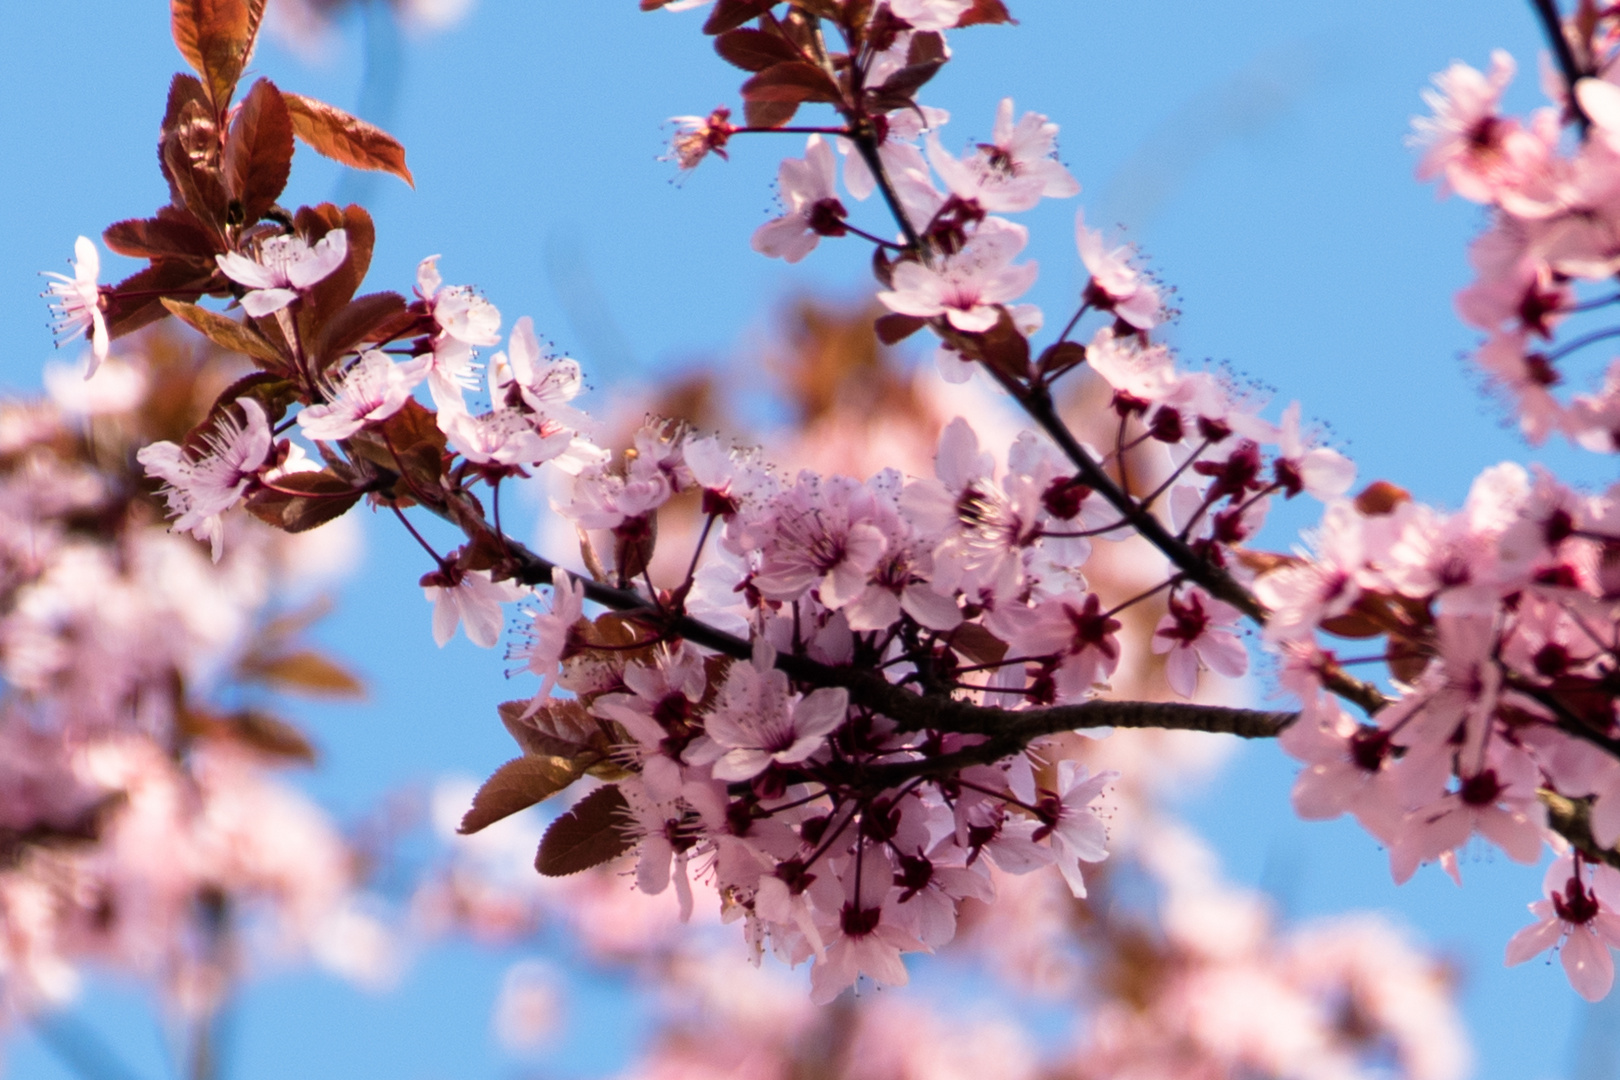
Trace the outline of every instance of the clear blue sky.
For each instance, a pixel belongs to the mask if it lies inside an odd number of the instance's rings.
[[[976,29],[953,38],[957,56],[926,97],[953,112],[952,142],[986,134],[1001,95],[1054,117],[1092,224],[1127,223],[1185,312],[1171,334],[1189,360],[1222,359],[1330,424],[1367,479],[1387,476],[1427,500],[1456,505],[1482,466],[1529,455],[1458,359],[1472,339],[1450,308],[1480,211],[1415,184],[1404,136],[1429,76],[1457,57],[1483,67],[1493,46],[1514,51],[1522,71],[1512,102],[1532,105],[1540,37],[1523,0],[1361,0],[1353,5],[1246,0],[1225,3],[1021,0],[1022,27]],[[738,74],[715,58],[698,32],[702,15],[639,14],[631,1],[481,0],[457,29],[400,45],[398,98],[385,122],[407,144],[417,190],[377,177],[362,188],[379,226],[371,287],[406,289],[418,258],[438,251],[447,280],[478,282],[511,321],[521,314],[585,363],[598,391],[736,349],[782,297],[803,288],[866,289],[861,248],[828,244],[796,268],[751,255],[748,234],[771,211],[776,160],[799,144],[750,140],[677,186],[662,153],[665,117],[733,102]],[[51,349],[36,270],[61,268],[76,236],[152,210],[165,198],[152,153],[166,83],[178,66],[162,4],[83,0],[70,5],[9,4],[0,60],[0,332],[8,345],[0,384],[31,390]],[[1484,851],[1464,867],[1470,887],[1460,892],[1431,871],[1400,891],[1390,886],[1383,857],[1355,827],[1298,823],[1285,807],[1292,770],[1271,747],[1248,748],[1195,807],[1238,879],[1266,886],[1299,916],[1365,906],[1393,909],[1461,963],[1482,1078],[1572,1076],[1588,1011],[1545,964],[1504,971],[1499,958],[1541,876]],[[499,656],[464,645],[433,649],[414,550],[392,529],[368,530],[369,562],[349,586],[327,634],[376,687],[369,706],[311,712],[327,763],[308,786],[342,814],[360,813],[390,787],[444,772],[483,774],[510,754],[492,706],[504,697]],[[235,1076],[501,1077],[516,1068],[487,1045],[487,1014],[501,962],[467,948],[424,956],[401,993],[377,1000],[315,975],[272,980],[248,994],[238,1023]],[[356,23],[324,63],[313,65],[270,45],[255,66],[283,86],[356,108],[364,62]],[[1071,239],[1072,203],[1028,215],[1043,275],[1032,299],[1057,313],[1081,283]],[[614,986],[584,986],[569,1049],[547,1067],[570,1077],[613,1065],[625,1043],[590,1033],[591,1023],[626,1026]],[[99,989],[81,1015],[117,1041],[138,1040],[131,1057],[161,1076],[149,1023],[125,992]],[[356,194],[332,167],[301,150],[288,203]],[[61,1069],[26,1038],[13,1057],[16,1076],[58,1079]],[[1540,456],[1568,475],[1603,482],[1598,462],[1558,450]],[[591,319],[564,298],[587,275],[603,306]]]

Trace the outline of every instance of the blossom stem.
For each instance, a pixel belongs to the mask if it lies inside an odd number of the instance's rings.
[[[848,127],[816,126],[786,126],[780,127],[740,126],[729,129],[731,134],[774,134],[779,133],[802,134],[821,134],[842,137],[850,137],[852,133]]]
[[[1060,343],[1067,341],[1069,336],[1085,313],[1091,306],[1089,300],[1083,300],[1076,312],[1067,323],[1056,341]]]
[[[920,253],[924,250],[921,238],[907,216],[889,179],[879,154],[876,135],[868,122],[853,129],[849,136],[874,177],[878,188],[907,241],[907,249]]]
[[[1547,354],[1547,361],[1556,362],[1589,345],[1608,339],[1620,336],[1620,327],[1611,327],[1603,330],[1594,331],[1570,341]]]
[[[881,238],[857,227],[844,222],[841,226],[845,231],[883,247],[897,251],[907,250],[904,246]]]
[[[414,526],[400,508],[390,501],[389,507],[408,531],[436,562],[442,571],[448,571],[449,567],[448,561],[436,551]]]
[[[1176,574],[1165,581],[1131,598],[1116,605],[1103,614],[1102,618],[1109,618],[1123,610],[1147,599],[1169,587],[1179,584],[1185,577],[1181,574]]]

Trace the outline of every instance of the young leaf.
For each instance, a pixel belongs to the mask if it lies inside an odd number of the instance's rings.
[[[261,488],[248,498],[245,508],[266,523],[291,533],[306,531],[339,517],[357,503],[363,495],[350,481],[329,470],[290,473],[274,480],[275,489]]]
[[[206,267],[189,260],[161,260],[127,278],[103,294],[109,337],[118,338],[165,317],[168,313],[162,302],[165,294],[185,294],[200,296],[212,292],[217,274],[211,260]]]
[[[264,0],[171,0],[171,28],[176,45],[186,60],[202,78],[218,115],[222,115],[229,104],[240,76],[250,57],[265,7]]]
[[[334,317],[354,296],[368,271],[375,241],[375,227],[368,213],[362,208],[353,204],[341,210],[333,204],[325,203],[313,208],[301,207],[294,218],[296,230],[312,245],[334,229],[343,228],[347,236],[347,256],[339,267],[309,290],[298,316],[299,333],[304,341],[311,342],[319,340],[326,322]]]
[[[165,207],[166,212],[150,219],[131,219],[114,223],[103,232],[103,239],[109,249],[126,256],[149,259],[184,258],[196,260],[200,264],[210,264],[217,250],[210,236],[188,211]]]
[[[242,664],[244,677],[270,684],[284,691],[322,697],[356,698],[364,696],[364,687],[357,677],[326,656],[311,650],[301,650],[272,657],[250,657]]]
[[[776,64],[747,80],[740,89],[746,101],[778,102],[796,104],[806,102],[838,103],[843,99],[837,83],[818,66],[801,60]]]
[[[397,325],[401,330],[409,328],[416,320],[408,314],[406,300],[398,293],[384,292],[361,296],[350,302],[327,322],[312,350],[319,367],[324,368],[364,342],[386,340],[382,332]]]
[[[741,28],[719,35],[713,44],[719,55],[733,65],[749,72],[760,72],[781,62],[795,62],[803,59],[797,49],[777,35],[750,28]]]
[[[400,143],[381,129],[330,105],[301,95],[288,93],[283,96],[289,112],[294,133],[322,155],[352,168],[386,171],[398,176],[414,188],[414,181],[405,161],[405,150]]]
[[[161,302],[167,310],[226,350],[242,354],[278,369],[284,369],[288,361],[274,346],[250,327],[224,316],[190,303],[166,297]]]
[[[959,17],[956,27],[963,28],[979,24],[1016,24],[1017,20],[1012,17],[1003,0],[974,0],[973,5]]]
[[[892,345],[904,340],[927,325],[927,320],[920,317],[892,313],[877,317],[874,323],[874,329],[879,340],[886,345]]]
[[[568,787],[584,773],[570,759],[558,756],[526,756],[504,763],[480,788],[457,831],[464,835],[475,833],[495,822],[535,805]]]
[[[248,225],[255,224],[275,202],[287,184],[294,147],[293,131],[290,117],[279,90],[267,79],[260,79],[254,85],[243,102],[229,131],[224,154],[224,176],[227,190],[240,208],[237,224]]]
[[[629,850],[635,844],[630,829],[629,808],[620,789],[611,783],[591,792],[556,820],[545,833],[537,852],[536,869],[545,876],[567,876],[602,864]]]
[[[702,28],[704,33],[710,35],[717,35],[739,27],[774,7],[778,0],[719,0]]]
[[[554,755],[572,758],[591,748],[606,752],[606,739],[599,723],[577,699],[553,699],[530,713],[530,702],[523,700],[502,703],[497,709],[503,724],[526,755]]]

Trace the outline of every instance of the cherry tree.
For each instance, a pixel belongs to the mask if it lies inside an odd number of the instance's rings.
[[[1620,930],[1620,737],[1614,715],[1620,509],[1540,468],[1489,466],[1456,513],[1418,503],[1393,477],[1369,479],[1286,405],[1178,357],[1162,338],[1170,294],[1138,255],[1074,212],[1074,258],[1088,279],[1069,309],[1049,314],[1023,300],[1038,276],[1019,213],[1081,192],[1056,152],[1060,118],[994,101],[990,141],[964,145],[925,91],[975,26],[1012,21],[1001,0],[642,0],[679,13],[745,76],[735,105],[676,119],[673,169],[709,168],[746,136],[793,141],[776,174],[782,212],[753,233],[755,257],[808,260],[825,239],[869,250],[874,311],[847,325],[806,318],[801,363],[802,431],[767,445],[665,406],[626,423],[583,411],[584,371],[468,284],[446,284],[437,255],[391,270],[396,289],[363,293],[377,236],[364,207],[281,206],[297,140],[341,164],[413,180],[402,144],[370,123],[261,78],[244,87],[263,0],[175,1],[172,35],[189,68],[169,84],[158,155],[169,203],[106,228],[102,245],[148,265],[120,283],[101,283],[97,242],[79,236],[72,270],[47,285],[61,335],[90,349],[83,380],[12,412],[3,446],[14,507],[3,638],[15,778],[4,781],[17,867],[0,874],[10,938],[0,970],[14,1011],[62,997],[75,959],[99,955],[157,978],[186,1015],[207,1017],[237,969],[228,911],[262,899],[301,949],[361,975],[383,968],[383,930],[353,895],[360,883],[329,823],[266,779],[266,760],[302,753],[286,723],[193,700],[223,677],[349,690],[330,660],[244,629],[285,587],[267,567],[283,548],[333,535],[361,505],[398,523],[422,548],[423,619],[435,639],[498,647],[532,683],[498,715],[517,749],[462,806],[456,829],[469,836],[552,798],[562,805],[521,863],[506,842],[464,847],[424,880],[416,902],[432,924],[510,938],[544,912],[575,925],[595,957],[646,972],[725,1018],[723,1041],[673,1016],[644,1071],[688,1076],[833,1059],[848,1076],[970,1068],[920,1004],[850,1004],[849,988],[906,984],[908,955],[958,946],[1097,1004],[1071,1059],[1041,1066],[1014,1034],[978,1030],[965,1041],[1015,1075],[1357,1075],[1389,1057],[1413,1077],[1456,1077],[1468,1067],[1439,968],[1382,921],[1280,927],[1256,898],[1223,881],[1205,846],[1157,803],[1196,732],[1275,740],[1301,764],[1292,810],[1310,820],[1350,814],[1386,849],[1397,882],[1433,862],[1461,882],[1458,853],[1476,837],[1526,865],[1554,857],[1525,929],[1503,944],[1510,965],[1555,948],[1574,991],[1592,1001],[1609,993]],[[1552,52],[1548,106],[1523,119],[1500,112],[1513,60],[1442,71],[1413,130],[1420,176],[1489,209],[1458,310],[1484,336],[1474,361],[1511,402],[1528,441],[1559,438],[1599,455],[1620,449],[1620,373],[1572,394],[1559,387],[1613,328],[1584,329],[1614,301],[1602,284],[1618,271],[1612,189],[1620,180],[1619,17],[1585,2],[1568,18],[1538,2]],[[502,495],[538,478],[578,555],[541,554],[514,536]],[[1320,523],[1293,553],[1261,550],[1255,540],[1273,506],[1303,497],[1321,504]],[[765,973],[741,996],[687,921],[724,923]],[[143,829],[195,845],[171,880],[125,882]],[[1157,916],[1140,924],[1104,917],[1125,862],[1160,890]],[[1223,702],[1262,656],[1291,707],[1267,711]],[[936,364],[911,384],[884,366],[882,348],[925,334]],[[544,979],[514,968],[506,1024],[545,1010]],[[205,592],[223,590],[190,637],[149,631]],[[98,899],[129,893],[141,914],[117,943]],[[286,881],[287,847],[325,850],[326,874]],[[809,993],[779,994],[770,971],[809,967]],[[866,405],[825,393],[849,375],[826,364],[854,364]],[[132,593],[109,620],[105,589]],[[509,876],[530,861],[548,885]]]

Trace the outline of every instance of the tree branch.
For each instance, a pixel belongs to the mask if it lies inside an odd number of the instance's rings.
[[[1530,0],[1540,21],[1568,90],[1569,109],[1577,124],[1583,140],[1590,130],[1591,121],[1582,108],[1574,92],[1576,83],[1588,75],[1580,69],[1556,5],[1556,0]]]

